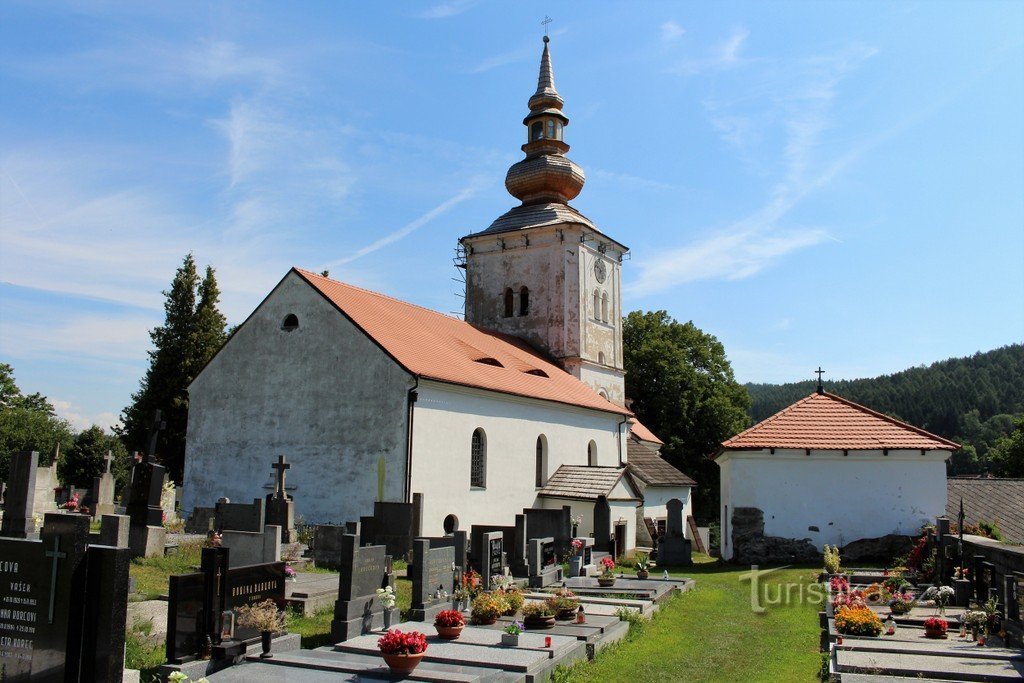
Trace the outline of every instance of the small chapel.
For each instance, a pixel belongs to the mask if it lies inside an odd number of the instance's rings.
[[[628,250],[569,204],[583,189],[585,172],[566,156],[565,131],[569,123],[554,81],[549,45],[545,35],[537,88],[527,103],[525,157],[507,170],[506,189],[521,203],[484,228],[458,240],[466,281],[464,321],[295,267],[287,273],[190,385],[183,510],[212,504],[222,496],[245,501],[263,493],[271,461],[283,453],[293,465],[288,480],[297,513],[310,523],[342,523],[370,513],[375,501],[410,502],[416,493],[422,502],[422,534],[436,535],[473,524],[506,524],[525,508],[571,508],[582,536],[590,533],[595,500],[607,499],[613,521],[625,532],[623,550],[633,549],[638,527],[650,527],[664,511],[666,495],[688,500],[694,482],[659,458],[660,440],[634,418],[626,403],[623,362],[621,267]],[[644,512],[644,489],[652,496],[652,514]],[[627,467],[634,451],[644,456],[635,468]]]

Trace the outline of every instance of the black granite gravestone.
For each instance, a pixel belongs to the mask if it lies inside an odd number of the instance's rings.
[[[666,525],[666,530],[663,538],[659,539],[657,554],[657,561],[659,565],[667,565],[688,566],[692,564],[691,541],[684,536],[683,515],[684,504],[674,497],[666,503],[667,514]]]
[[[450,606],[450,598],[453,591],[454,581],[455,551],[453,546],[432,547],[431,539],[419,538],[414,541],[413,550],[413,563],[410,567],[412,586],[411,621],[426,621],[432,619],[440,611]],[[443,595],[438,595],[439,590]]]
[[[490,531],[477,534],[475,530],[479,527],[473,526],[475,543],[473,550],[473,557],[479,569],[483,590],[490,590],[494,574],[504,574],[504,565],[501,555],[503,551],[503,531]],[[491,551],[497,551],[499,556],[496,563]]]
[[[217,530],[230,530],[263,533],[265,524],[265,501],[261,498],[255,498],[252,503],[225,503],[217,502],[216,507],[216,519],[215,526]]]
[[[358,537],[345,534],[342,538],[339,567],[339,597],[335,604],[335,612],[332,624],[332,637],[337,643],[382,626],[384,622],[384,609],[376,593],[377,588],[394,587],[393,574],[390,570],[391,559],[383,545],[358,547]]]
[[[5,495],[4,512],[0,530],[0,536],[16,538],[25,538],[35,531],[33,515],[36,477],[39,453],[34,451],[24,451],[12,453]]]
[[[527,508],[523,510],[527,532],[527,538],[535,538],[550,537],[554,539],[555,551],[560,558],[570,550],[572,537],[571,506],[563,506],[559,509],[541,509]],[[511,547],[511,542],[507,542],[507,546]]]
[[[594,529],[593,536],[595,541],[594,546],[595,551],[609,553],[611,549],[611,538],[612,534],[610,506],[606,497],[602,495],[596,499],[594,509]]]
[[[533,588],[543,588],[562,580],[561,567],[557,562],[554,539],[549,537],[530,539],[528,546],[529,586]]]

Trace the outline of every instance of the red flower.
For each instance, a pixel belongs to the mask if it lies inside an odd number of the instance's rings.
[[[389,629],[378,641],[378,647],[383,654],[418,654],[427,651],[427,643],[425,635],[416,631],[404,632],[394,629]]]
[[[464,617],[459,611],[453,610],[443,610],[436,615],[434,625],[441,627],[455,627],[464,625]]]

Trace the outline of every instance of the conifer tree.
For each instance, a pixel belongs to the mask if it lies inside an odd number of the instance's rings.
[[[183,475],[188,403],[187,388],[196,375],[220,348],[225,340],[225,319],[218,309],[219,292],[213,268],[207,267],[204,279],[200,281],[194,258],[190,252],[176,272],[169,291],[165,291],[165,320],[163,325],[152,330],[150,334],[154,348],[149,352],[150,366],[140,383],[140,389],[132,397],[132,403],[122,411],[122,425],[117,431],[127,449],[141,451],[146,448],[153,411],[159,409],[167,426],[160,434],[157,455],[175,481],[180,482]]]

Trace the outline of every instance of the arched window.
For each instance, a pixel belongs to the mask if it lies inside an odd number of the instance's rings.
[[[514,299],[513,290],[510,288],[506,288],[504,295],[504,317],[512,317],[514,312]]]
[[[602,388],[598,393],[603,399],[608,400],[608,396],[606,391]]]
[[[528,315],[529,311],[529,289],[524,285],[520,290],[519,315],[524,316]]]
[[[608,297],[607,292],[603,292],[601,298],[601,317],[602,321],[607,322],[608,320]]]
[[[541,488],[546,484],[547,478],[547,449],[546,438],[543,434],[537,437],[536,448],[536,487]]]
[[[471,443],[471,487],[478,488],[486,488],[486,437],[484,431],[478,427],[473,433]]]
[[[552,118],[547,121],[547,138],[555,139],[555,122]]]
[[[288,314],[284,319],[282,323],[282,330],[291,331],[298,328],[299,324],[298,317],[294,314]]]
[[[562,140],[562,132],[563,124],[559,121],[560,122],[556,122],[556,139]]]
[[[543,138],[544,126],[543,121],[538,121],[533,123],[531,127],[531,140],[538,140]]]
[[[591,440],[588,445],[587,451],[588,455],[588,466],[596,466],[598,462],[597,457],[597,446],[595,441]]]
[[[596,288],[594,291],[594,319],[600,321],[600,293]]]

